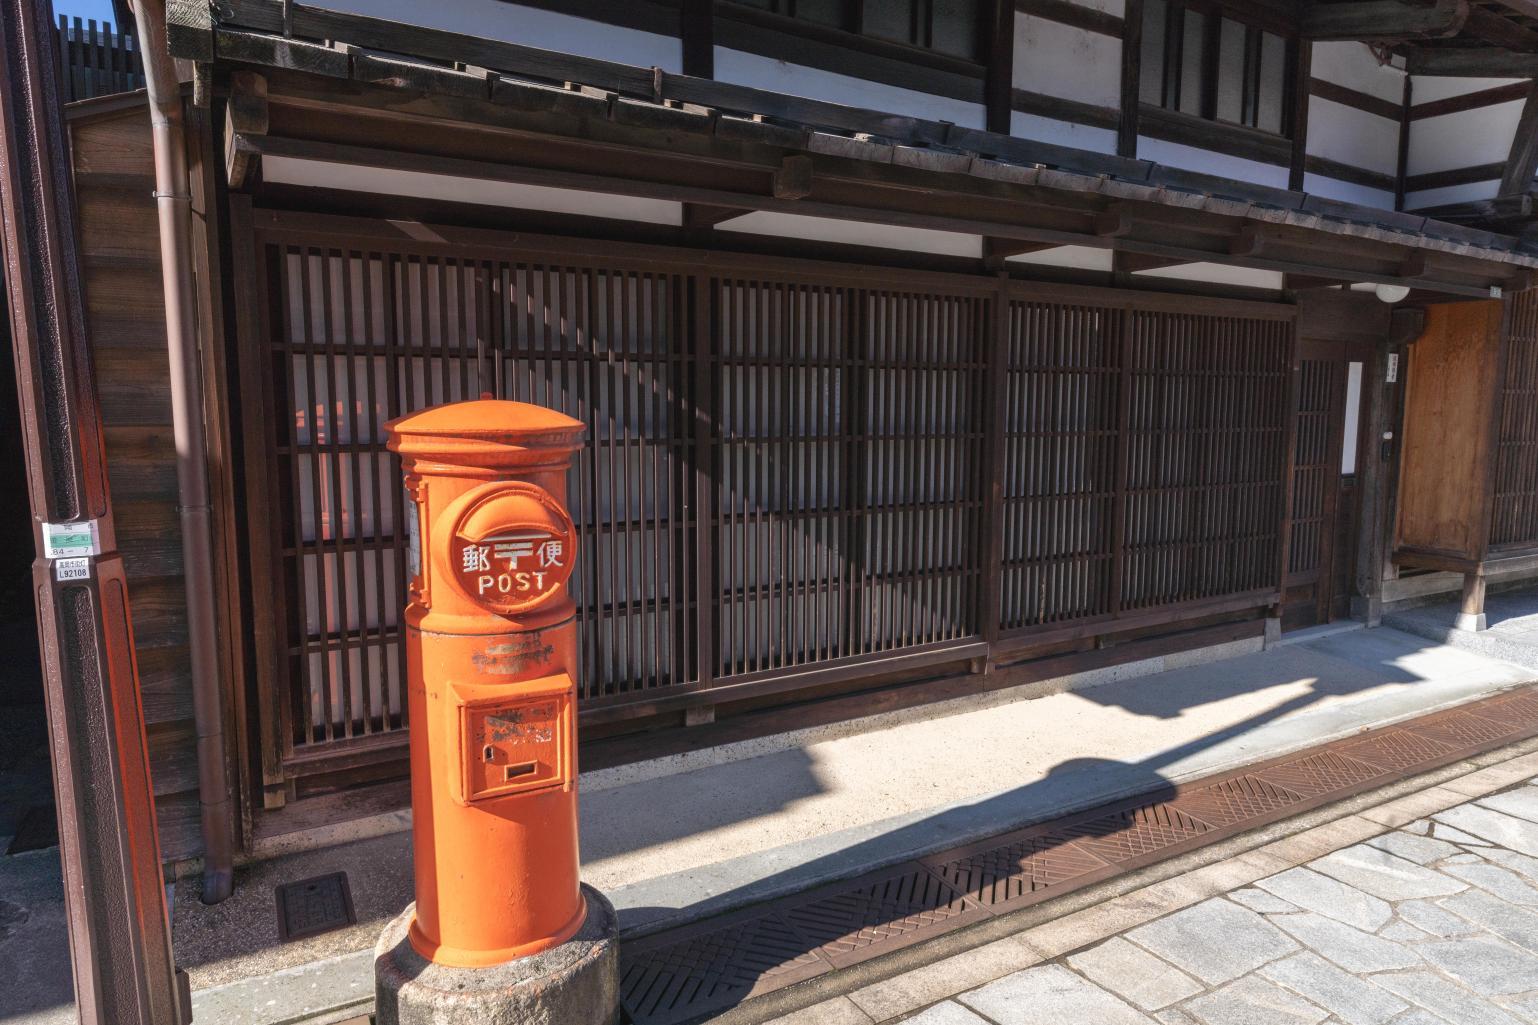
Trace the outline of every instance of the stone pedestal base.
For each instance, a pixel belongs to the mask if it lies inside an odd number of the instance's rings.
[[[434,964],[417,953],[407,939],[414,903],[386,927],[376,945],[376,1025],[613,1025],[618,1019],[618,923],[613,907],[600,892],[583,885],[588,911],[584,925],[571,940],[544,953],[485,968],[451,968]]]
[[[1459,612],[1455,619],[1455,629],[1470,632],[1484,632],[1487,628],[1487,619],[1484,613],[1475,613]]]

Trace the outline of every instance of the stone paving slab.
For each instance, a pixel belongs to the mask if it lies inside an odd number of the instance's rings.
[[[902,1020],[922,1025],[1458,1025],[1538,1025],[1538,858],[1520,850],[1538,838],[1538,822],[1508,812],[1538,815],[1538,788],[1523,780],[1517,789],[1463,803],[1272,874],[1251,880],[1256,863],[1211,875],[1239,881],[1214,895],[1185,881],[1185,892],[1204,895],[1149,921],[1133,916],[1124,930],[1103,932],[1072,950],[1067,944],[1090,933],[1083,923],[1052,935],[1053,922],[1019,934],[1017,946],[988,945],[986,972],[1000,972],[1011,957],[1018,958],[1019,969],[937,1003],[883,1014],[877,983],[857,1003],[868,1012],[871,1025]]]

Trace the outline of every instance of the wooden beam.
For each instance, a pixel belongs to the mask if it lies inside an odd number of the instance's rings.
[[[1518,52],[1504,49],[1481,47],[1477,48],[1437,49],[1413,48],[1407,54],[1407,71],[1412,75],[1458,77],[1511,78],[1538,78],[1538,54]]]
[[[1538,171],[1538,86],[1531,85],[1516,127],[1500,184],[1499,195],[1506,196],[1526,194],[1531,188],[1534,176]]]
[[[753,212],[746,208],[722,206],[690,202],[684,202],[683,207],[683,227],[700,230],[713,228],[720,224]]]
[[[1141,57],[1143,34],[1143,0],[1125,0],[1124,25],[1122,39],[1122,71],[1119,114],[1117,129],[1117,155],[1136,159],[1138,144],[1141,82]]]
[[[1319,40],[1400,41],[1408,39],[1432,39],[1456,36],[1462,29],[1469,16],[1469,0],[1436,0],[1428,5],[1414,5],[1392,0],[1359,0],[1345,3],[1312,3],[1302,18],[1301,35],[1306,39]]]
[[[1288,188],[1294,191],[1303,191],[1308,162],[1307,146],[1312,74],[1312,43],[1306,39],[1289,40],[1292,60],[1290,78],[1292,93],[1289,108],[1291,118],[1290,133],[1292,147],[1289,156]]]
[[[1245,223],[1237,234],[1231,241],[1229,247],[1230,255],[1241,256],[1256,255],[1264,249],[1266,241],[1266,234],[1260,226],[1254,223]]]
[[[714,78],[714,0],[682,0],[679,13],[683,73],[695,77]]]
[[[1108,208],[1105,212],[1096,217],[1094,226],[1095,234],[1103,238],[1121,237],[1130,233],[1133,228],[1133,217],[1126,206],[1118,204]]]
[[[578,153],[568,155],[578,163],[566,168],[509,163],[308,140],[268,136],[248,140],[261,154],[488,180],[513,182],[719,206],[785,212],[857,222],[923,228],[1062,245],[1106,246],[1112,239],[1095,234],[1096,221],[1106,213],[1018,204],[1001,205],[928,191],[918,195],[874,181],[827,178],[827,195],[788,199],[757,192],[750,177],[730,188],[672,180],[645,180],[616,167],[612,174],[596,173]],[[1133,212],[1129,234],[1115,237],[1115,248],[1180,263],[1212,261],[1356,281],[1404,283],[1396,271],[1404,247],[1379,245],[1367,239],[1353,241],[1298,229],[1300,246],[1289,241],[1284,253],[1239,257],[1229,255],[1227,233],[1182,232],[1173,226],[1166,211],[1150,208],[1146,219],[1140,204],[1123,204]],[[1487,295],[1489,280],[1505,278],[1494,269],[1477,265],[1416,285],[1452,294]]]
[[[1538,50],[1538,33],[1487,8],[1471,7],[1463,30],[1465,35],[1477,38],[1494,46],[1517,50]]]
[[[1406,203],[1410,136],[1413,105],[1413,76],[1406,74],[1403,80],[1401,107],[1398,119],[1398,133],[1395,180],[1395,211],[1404,211]]]
[[[242,188],[251,175],[259,158],[251,148],[241,143],[242,137],[266,135],[269,125],[268,94],[267,81],[261,74],[247,70],[232,72],[230,79],[230,95],[226,108],[224,157],[227,186],[234,191]]]
[[[1538,0],[1496,0],[1500,5],[1519,15],[1538,20]]]
[[[1013,109],[1013,71],[1015,40],[1015,8],[1013,0],[992,0],[983,7],[990,16],[987,42],[984,87],[987,131],[1010,135]]]
[[[813,163],[810,157],[803,155],[794,155],[783,158],[781,166],[773,175],[772,195],[777,199],[793,200],[805,198],[811,194],[813,174]]]

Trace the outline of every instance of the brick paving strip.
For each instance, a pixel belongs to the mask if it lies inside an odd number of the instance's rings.
[[[785,1018],[786,1025],[885,1022],[960,993],[911,1020],[917,1025],[1062,1025],[1069,1022],[1263,1025],[1267,1022],[1437,1024],[1437,1001],[1512,997],[1480,990],[1538,979],[1538,911],[1524,952],[1493,932],[1474,941],[1430,926],[1469,925],[1470,893],[1512,896],[1538,875],[1538,790],[1505,808],[1464,803],[1538,774],[1538,754],[1499,764],[1382,806],[1376,815],[1353,815],[1040,924],[1044,903],[1060,913],[1064,898],[1179,864],[1272,824],[1538,737],[1538,688],[1527,687],[1149,795],[1087,811],[629,943],[621,977],[623,1005],[635,1025],[672,1025],[701,1020],[753,1022],[832,992],[853,990]],[[1538,1023],[1538,998],[1521,1010],[1490,1004],[1491,1016],[1455,1015],[1450,1022]],[[1468,846],[1508,844],[1501,857],[1527,857],[1531,864],[1499,864]],[[1433,812],[1459,817],[1452,821],[1405,824]],[[856,989],[838,983],[863,974],[880,980]],[[1352,994],[1370,1010],[1333,1008]],[[1336,850],[1403,825],[1369,845]],[[1067,954],[1060,963],[1025,967]],[[1442,905],[1463,898],[1464,911]]]

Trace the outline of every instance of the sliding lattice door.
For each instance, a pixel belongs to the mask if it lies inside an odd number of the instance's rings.
[[[887,280],[833,266],[718,255],[708,266],[668,250],[600,252],[576,242],[491,239],[464,248],[379,235],[357,242],[300,226],[258,230],[256,351],[247,354],[249,483],[261,732],[269,794],[397,771],[406,723],[400,617],[407,577],[399,463],[384,450],[384,422],[417,409],[486,393],[556,408],[586,423],[589,433],[569,485],[581,552],[572,588],[580,619],[580,697],[589,723],[935,665],[1269,603],[1281,570],[1292,322],[1283,310],[1183,311],[1186,304],[952,276],[902,274]]]
[[[716,679],[720,681],[971,637],[977,633],[978,549],[975,542],[981,505],[980,349],[987,305],[981,298],[890,292],[757,279],[713,281],[715,358],[714,509]]]

